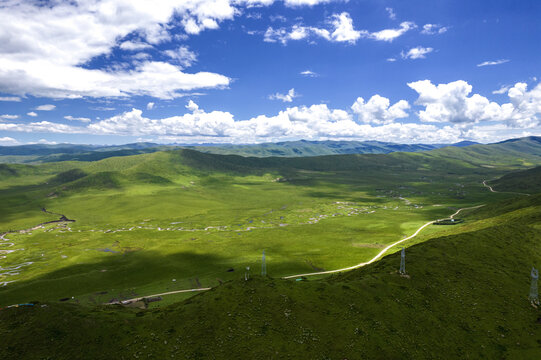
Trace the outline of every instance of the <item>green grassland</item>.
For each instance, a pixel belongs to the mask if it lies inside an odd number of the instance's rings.
[[[398,274],[400,255],[395,253],[363,268],[318,280],[296,281],[256,276],[245,282],[239,273],[231,280],[181,302],[148,310],[129,309],[118,306],[102,306],[90,307],[52,302],[38,303],[34,306],[0,310],[0,356],[4,359],[112,359],[144,358],[219,359],[431,359],[538,359],[541,355],[541,311],[529,304],[530,266],[541,264],[541,195],[523,196],[518,195],[461,214],[465,223],[455,226],[439,226],[445,230],[430,229],[420,243],[408,247],[406,254],[406,277]]]
[[[489,192],[482,182],[541,162],[541,144],[533,137],[510,143],[441,149],[423,153],[395,153],[387,155],[348,155],[301,158],[249,158],[208,154],[187,149],[110,158],[89,162],[65,161],[36,165],[3,164],[0,168],[0,232],[29,229],[41,223],[58,219],[60,213],[76,222],[46,224],[43,228],[6,234],[0,250],[14,251],[2,254],[0,277],[0,306],[33,300],[52,301],[68,297],[82,304],[91,304],[201,286],[205,287],[241,277],[247,265],[256,273],[262,251],[266,249],[269,275],[274,277],[346,267],[371,259],[385,246],[411,234],[425,222],[449,216],[459,208],[507,199],[516,195]],[[445,226],[432,226],[422,233],[423,241],[449,231]],[[453,227],[463,228],[470,226],[467,222]]]

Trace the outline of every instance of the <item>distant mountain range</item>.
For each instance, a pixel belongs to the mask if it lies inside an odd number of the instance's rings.
[[[298,141],[294,141],[248,145],[234,145],[230,144],[211,146],[193,146],[189,148],[203,152],[218,154],[223,154],[262,157],[276,156],[285,157],[298,157],[328,155],[345,154],[385,154],[393,152],[415,152],[432,150],[449,146],[453,146],[462,147],[477,144],[473,142],[462,142],[455,144],[398,144],[389,142],[371,141],[315,141],[302,140]]]
[[[376,141],[314,141],[300,140],[296,141],[241,145],[223,144],[185,145],[173,144],[167,145],[145,142],[120,145],[91,145],[69,144],[44,145],[40,144],[13,146],[0,146],[0,162],[9,163],[38,163],[73,160],[80,161],[94,161],[115,156],[126,156],[159,151],[170,150],[177,148],[187,148],[207,153],[262,157],[276,156],[281,157],[299,157],[344,154],[385,154],[393,152],[416,152],[432,150],[448,146],[463,147],[478,144],[474,142],[465,141],[454,144],[400,144]]]

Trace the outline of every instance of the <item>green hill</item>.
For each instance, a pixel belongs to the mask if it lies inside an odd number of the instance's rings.
[[[539,346],[541,339],[540,311],[530,305],[528,298],[530,268],[541,264],[541,231],[538,226],[541,219],[541,196],[519,198],[487,206],[466,215],[467,227],[449,229],[450,233],[407,248],[406,260],[407,277],[398,275],[399,253],[392,254],[369,266],[325,279],[300,282],[254,276],[248,282],[238,278],[177,304],[146,310],[133,310],[114,307],[85,307],[73,304],[37,303],[31,307],[12,308],[0,310],[0,355],[4,359],[78,359],[138,358],[247,359],[291,358],[296,359],[387,359],[538,358],[541,354]]]
[[[98,161],[60,161],[36,165],[4,164],[0,167],[0,256],[0,306],[30,302],[40,305],[0,311],[0,357],[63,358],[86,356],[96,358],[132,357],[237,358],[281,358],[286,352],[293,358],[406,358],[479,358],[526,358],[535,353],[537,311],[527,303],[530,266],[539,266],[539,197],[490,192],[482,182],[541,164],[541,144],[533,137],[498,144],[449,147],[420,153],[354,154],[306,157],[248,157],[210,154],[184,149],[105,158]],[[426,226],[417,237],[406,241],[408,278],[397,276],[398,258],[396,245],[379,262],[349,273],[311,281],[281,281],[283,276],[344,268],[371,260],[386,247],[415,233],[425,223],[447,217],[458,209],[485,204],[477,210],[460,214],[460,222],[452,226]],[[146,311],[96,307],[100,303],[202,286],[214,289],[183,302],[192,293],[169,295]],[[267,252],[269,279],[242,280],[246,266],[259,269],[262,249]],[[534,170],[530,176],[515,176],[515,181],[537,177]],[[75,343],[86,348],[83,356]],[[76,221],[62,222],[61,215]],[[449,351],[449,344],[461,344]]]
[[[509,192],[526,192],[537,193],[541,192],[541,167],[537,167],[522,171],[513,172],[505,175],[497,180],[490,182],[495,190]]]

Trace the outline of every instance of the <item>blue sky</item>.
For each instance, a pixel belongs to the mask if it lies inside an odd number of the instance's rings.
[[[143,0],[7,1],[0,3],[0,125],[0,145],[71,142],[76,143],[116,144],[140,141],[167,143],[251,143],[303,139],[377,140],[405,143],[449,143],[464,140],[490,142],[530,135],[541,135],[541,93],[539,59],[541,49],[540,1],[449,1],[211,0],[147,1]]]

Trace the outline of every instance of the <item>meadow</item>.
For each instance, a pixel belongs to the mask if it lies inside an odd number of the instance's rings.
[[[215,286],[226,281],[243,278],[247,265],[255,275],[260,271],[262,250],[266,250],[268,274],[273,277],[341,268],[369,260],[385,246],[411,234],[425,222],[449,216],[459,208],[493,202],[515,196],[507,193],[491,193],[481,182],[540,163],[539,142],[524,138],[518,143],[472,146],[465,148],[445,148],[423,153],[395,153],[387,155],[346,155],[288,159],[282,158],[250,158],[205,154],[190,150],[178,150],[130,156],[116,156],[96,161],[66,161],[35,165],[3,164],[0,168],[0,234],[8,231],[1,246],[0,305],[31,301],[56,301],[63,299],[88,305],[181,289]],[[425,241],[449,230],[444,226],[432,226],[411,242]],[[38,224],[59,219],[59,213],[76,222],[53,223],[22,233],[16,230],[31,229]],[[452,227],[466,227],[467,223]]]
[[[395,252],[363,268],[323,278],[299,282],[255,275],[248,281],[237,278],[180,302],[146,310],[125,308],[119,305],[91,307],[53,301],[34,302],[34,306],[25,306],[0,310],[1,357],[5,359],[62,359],[79,358],[83,359],[140,358],[228,359],[235,358],[266,359],[272,358],[311,359],[372,358],[379,359],[416,358],[437,359],[488,358],[539,359],[541,336],[541,311],[528,300],[530,267],[541,263],[540,195],[517,195],[461,214],[464,223],[454,226],[434,226],[406,249],[406,275],[397,274],[401,256]]]

